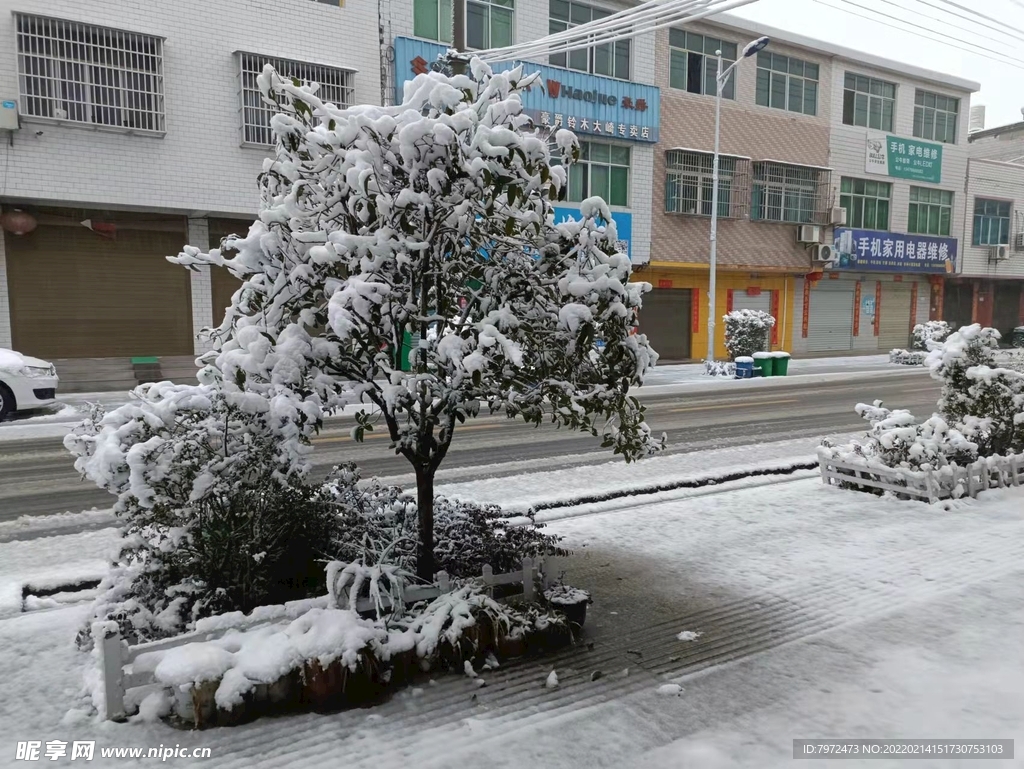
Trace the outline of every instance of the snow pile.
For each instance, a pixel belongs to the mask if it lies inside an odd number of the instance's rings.
[[[591,602],[591,596],[589,592],[585,590],[561,584],[544,591],[544,599],[550,604],[557,606],[569,606]]]
[[[764,351],[768,349],[771,329],[775,326],[776,320],[771,314],[762,311],[742,309],[732,311],[724,316],[725,328],[725,342],[730,358],[734,359],[740,356],[750,356],[757,352]]]
[[[889,362],[898,365],[917,366],[924,365],[928,357],[928,353],[920,350],[909,350],[897,348],[890,351],[889,358]]]
[[[735,376],[736,363],[730,362],[726,362],[707,360],[704,363],[704,374],[708,376],[723,377],[731,377]]]

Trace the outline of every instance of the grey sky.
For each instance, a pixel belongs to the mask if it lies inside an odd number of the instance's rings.
[[[960,6],[975,8],[988,16],[1001,20],[1000,25],[980,18],[973,23],[947,15],[930,6],[940,6],[965,15],[970,13],[946,4],[940,0],[879,0],[853,0],[858,6],[867,6],[916,24],[951,35],[958,41],[933,42],[920,35],[930,34],[909,26],[897,30],[884,24],[900,27],[900,22],[880,16],[874,22],[811,0],[759,0],[753,4],[734,10],[734,14],[800,34],[979,82],[983,89],[972,97],[972,104],[984,104],[987,108],[986,124],[988,128],[1022,120],[1021,109],[1024,105],[1024,30],[1024,13],[1024,7],[1010,0],[956,0]],[[1018,66],[999,62],[957,49],[955,45],[971,48],[973,44],[1008,54],[1018,61]],[[824,0],[831,6],[842,7],[852,12],[872,16],[871,12],[839,0]],[[1002,27],[1004,34],[985,28],[985,24]],[[935,21],[935,17],[957,23],[957,27]]]

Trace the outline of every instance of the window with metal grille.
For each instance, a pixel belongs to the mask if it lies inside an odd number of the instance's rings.
[[[950,236],[953,198],[953,191],[911,186],[910,191],[910,200],[908,212],[908,233],[943,236]]]
[[[567,199],[573,202],[581,202],[590,196],[601,196],[609,205],[625,207],[629,205],[630,148],[626,146],[589,142],[580,142],[580,159],[569,167],[568,192]]]
[[[716,95],[717,60],[716,51],[721,49],[723,58],[723,71],[736,61],[737,45],[712,37],[676,29],[669,29],[670,58],[670,87],[697,94]],[[730,77],[723,89],[723,98],[735,99],[735,79]]]
[[[550,55],[549,64],[587,73],[603,75],[619,79],[628,80],[630,76],[630,63],[631,47],[628,39],[577,50]],[[610,16],[611,12],[589,6],[570,0],[549,0],[549,33],[553,34],[564,31],[573,27]]]
[[[768,161],[753,163],[753,171],[751,220],[813,224],[826,224],[829,211],[829,196],[830,173],[828,169],[791,165]]]
[[[414,36],[445,43],[452,43],[453,19],[453,0],[413,0],[413,20]]]
[[[975,202],[972,244],[976,246],[1009,244],[1010,226],[1010,214],[1011,202],[1005,201],[977,198]]]
[[[17,40],[21,109],[26,116],[142,131],[161,132],[165,130],[163,79],[162,38],[53,18],[16,13]]]
[[[270,127],[270,120],[275,111],[272,106],[264,102],[256,80],[266,64],[271,64],[282,77],[295,78],[305,83],[318,85],[317,96],[324,101],[343,108],[351,106],[354,96],[353,72],[339,68],[247,53],[240,53],[242,131],[244,144],[273,145],[274,137]]]
[[[876,230],[887,230],[889,225],[890,206],[892,187],[890,183],[846,177],[842,177],[840,187],[840,205],[847,210],[847,225],[854,228]]]
[[[956,143],[960,99],[917,89],[915,93],[915,103],[913,127],[913,136],[944,143]]]
[[[843,124],[858,126],[887,131],[892,131],[896,88],[895,84],[861,75],[846,72],[844,87]]]
[[[713,193],[713,154],[683,150],[671,150],[666,153],[666,181],[665,212],[709,217],[712,213]],[[749,189],[749,163],[747,159],[734,156],[720,155],[718,190],[718,217],[737,218],[744,216]]]
[[[816,116],[819,69],[817,64],[762,50],[757,57],[756,101],[758,105],[781,109]]]
[[[514,0],[466,0],[466,38],[467,46],[472,49],[485,49],[502,47],[512,45],[514,24]]]

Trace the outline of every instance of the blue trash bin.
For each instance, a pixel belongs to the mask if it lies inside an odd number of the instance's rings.
[[[754,374],[754,360],[752,357],[744,356],[740,356],[735,359],[736,369],[736,378],[743,379],[753,378]]]

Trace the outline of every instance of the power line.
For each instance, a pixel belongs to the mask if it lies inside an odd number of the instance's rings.
[[[919,3],[959,18],[967,20],[986,28],[1015,39],[1024,41],[1024,31],[976,11],[973,12],[974,16],[998,23],[996,24],[984,24],[971,16],[954,12],[936,5],[926,0],[917,0]],[[970,12],[973,10],[950,0],[937,0],[941,3]],[[1006,31],[1013,30],[1013,32]]]

